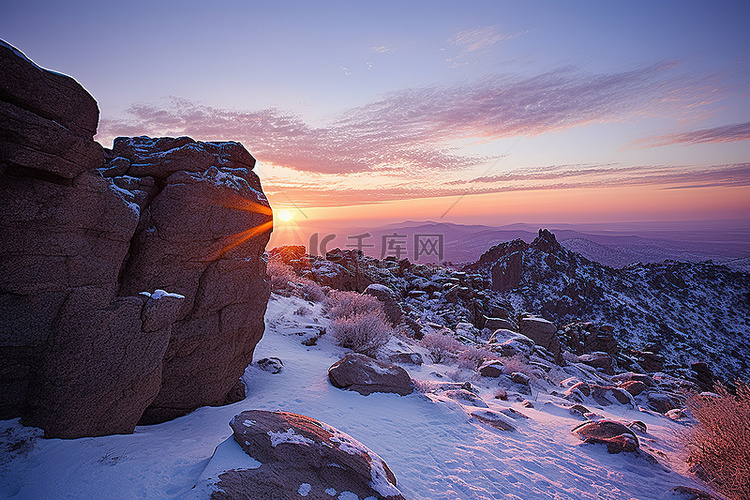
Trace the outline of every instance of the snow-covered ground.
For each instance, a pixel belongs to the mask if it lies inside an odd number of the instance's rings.
[[[475,376],[471,381],[492,410],[512,407],[531,418],[515,422],[516,432],[503,432],[469,417],[475,409],[448,399],[415,392],[408,396],[376,393],[368,396],[335,388],[328,381],[327,368],[346,353],[323,336],[314,347],[300,343],[326,324],[319,304],[273,295],[268,307],[266,334],[256,349],[255,359],[274,356],[284,360],[284,371],[275,375],[251,365],[246,371],[247,399],[229,406],[201,408],[179,419],[158,425],[137,427],[134,434],[67,440],[37,438],[39,431],[20,426],[16,420],[0,422],[0,496],[20,499],[87,498],[207,498],[212,478],[234,459],[237,467],[251,467],[253,461],[232,444],[230,418],[246,409],[285,410],[310,416],[337,428],[363,443],[384,459],[395,474],[406,499],[440,500],[473,499],[644,499],[681,498],[668,491],[677,485],[706,489],[678,471],[683,470],[678,435],[685,427],[660,415],[632,410],[620,405],[591,409],[600,415],[618,420],[641,420],[648,425],[648,433],[638,433],[642,448],[660,461],[656,464],[630,453],[608,454],[604,445],[585,445],[569,431],[582,420],[573,417],[563,405],[564,400],[536,390],[528,398],[535,407],[527,408],[513,397],[505,401],[494,399],[497,388],[492,379]],[[470,377],[469,372],[460,373],[455,366],[438,365],[406,366],[416,381],[447,381]],[[305,314],[294,314],[302,305],[310,311]],[[214,450],[224,442],[213,463]],[[388,347],[399,348],[395,338]]]

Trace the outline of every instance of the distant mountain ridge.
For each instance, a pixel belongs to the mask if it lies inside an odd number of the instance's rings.
[[[415,261],[412,241],[415,234],[442,234],[444,242],[443,261],[455,263],[468,263],[476,261],[487,249],[496,244],[517,239],[530,243],[535,238],[540,227],[545,227],[555,234],[559,242],[565,247],[603,265],[618,268],[634,263],[657,263],[669,260],[696,262],[711,260],[722,263],[737,271],[747,272],[750,268],[750,224],[739,221],[717,222],[717,228],[713,229],[710,223],[696,222],[694,227],[685,222],[664,223],[662,229],[655,225],[645,225],[640,229],[630,229],[614,224],[611,230],[605,225],[579,225],[552,224],[544,226],[519,223],[495,227],[483,225],[465,225],[445,222],[423,221],[405,221],[368,230],[373,247],[365,248],[365,253],[377,258],[385,257],[382,247],[382,237],[396,234],[405,236],[409,252],[405,255]],[[421,255],[418,262],[439,262],[436,257]]]

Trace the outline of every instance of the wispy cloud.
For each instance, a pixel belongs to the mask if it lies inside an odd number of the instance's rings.
[[[679,132],[655,136],[642,140],[631,143],[631,146],[643,148],[663,146],[677,144],[691,145],[705,143],[731,142],[750,139],[750,122],[746,122],[686,132]]]
[[[386,54],[395,52],[397,49],[388,47],[383,45],[379,46],[374,46],[370,48],[371,52],[382,54]]]
[[[529,30],[511,34],[505,33],[501,31],[499,26],[494,25],[476,28],[458,32],[448,39],[446,46],[441,50],[447,54],[446,61],[453,63],[453,66],[468,64],[467,59],[474,58],[488,53],[493,46],[501,41],[509,40],[517,38],[528,33]]]
[[[714,100],[721,93],[689,79],[672,76],[673,64],[663,64],[626,72],[591,74],[567,68],[526,78],[492,77],[469,83],[404,89],[386,94],[378,100],[348,111],[325,126],[312,126],[293,113],[273,108],[255,111],[220,109],[176,98],[157,104],[138,104],[128,108],[128,119],[102,119],[98,139],[108,142],[118,135],[186,135],[205,140],[239,140],[262,161],[299,171],[338,174],[348,174],[390,168],[406,175],[428,171],[457,171],[480,165],[492,158],[459,154],[450,145],[465,139],[493,140],[503,138],[535,135],[589,124],[617,122],[637,117],[689,113],[700,114],[711,95]]]

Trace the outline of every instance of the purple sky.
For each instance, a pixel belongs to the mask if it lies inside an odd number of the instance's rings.
[[[572,2],[349,2],[49,2],[4,0],[0,6],[0,36],[43,66],[73,75],[97,98],[102,113],[98,139],[107,147],[116,135],[189,135],[197,139],[240,140],[259,160],[258,170],[275,209],[302,207],[306,215],[331,218],[360,217],[374,205],[383,220],[437,218],[462,195],[447,220],[494,222],[588,219],[746,218],[750,212],[750,61],[750,3],[724,1]],[[575,206],[571,192],[612,191],[613,206],[599,213]],[[509,210],[520,202],[536,204],[534,211]]]

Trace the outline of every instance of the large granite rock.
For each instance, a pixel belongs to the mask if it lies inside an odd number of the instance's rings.
[[[402,395],[411,394],[414,390],[411,378],[405,370],[399,366],[382,362],[360,354],[351,353],[335,363],[328,369],[329,381],[336,387],[355,391],[366,396],[374,392],[396,393]]]
[[[98,118],[97,102],[73,79],[38,67],[9,45],[0,43],[0,200],[0,418],[22,417],[25,423],[45,429],[47,436],[70,437],[130,432],[139,421],[154,421],[179,415],[205,404],[220,404],[242,374],[263,331],[263,316],[269,292],[262,255],[271,229],[271,211],[252,167],[252,156],[237,143],[201,143],[188,139],[119,138],[114,152],[106,151],[93,140]]]
[[[533,340],[538,345],[546,349],[555,356],[555,361],[562,364],[561,344],[556,334],[557,328],[553,323],[542,318],[534,317],[527,317],[521,319],[519,327],[520,333]]]
[[[253,468],[234,468],[219,475],[217,487],[211,498],[215,500],[227,499],[289,499],[306,497],[315,499],[334,498],[364,498],[382,500],[404,500],[397,487],[396,477],[382,458],[348,435],[324,423],[309,417],[293,413],[250,410],[236,415],[230,424],[234,433],[234,439],[247,454],[260,464]]]

